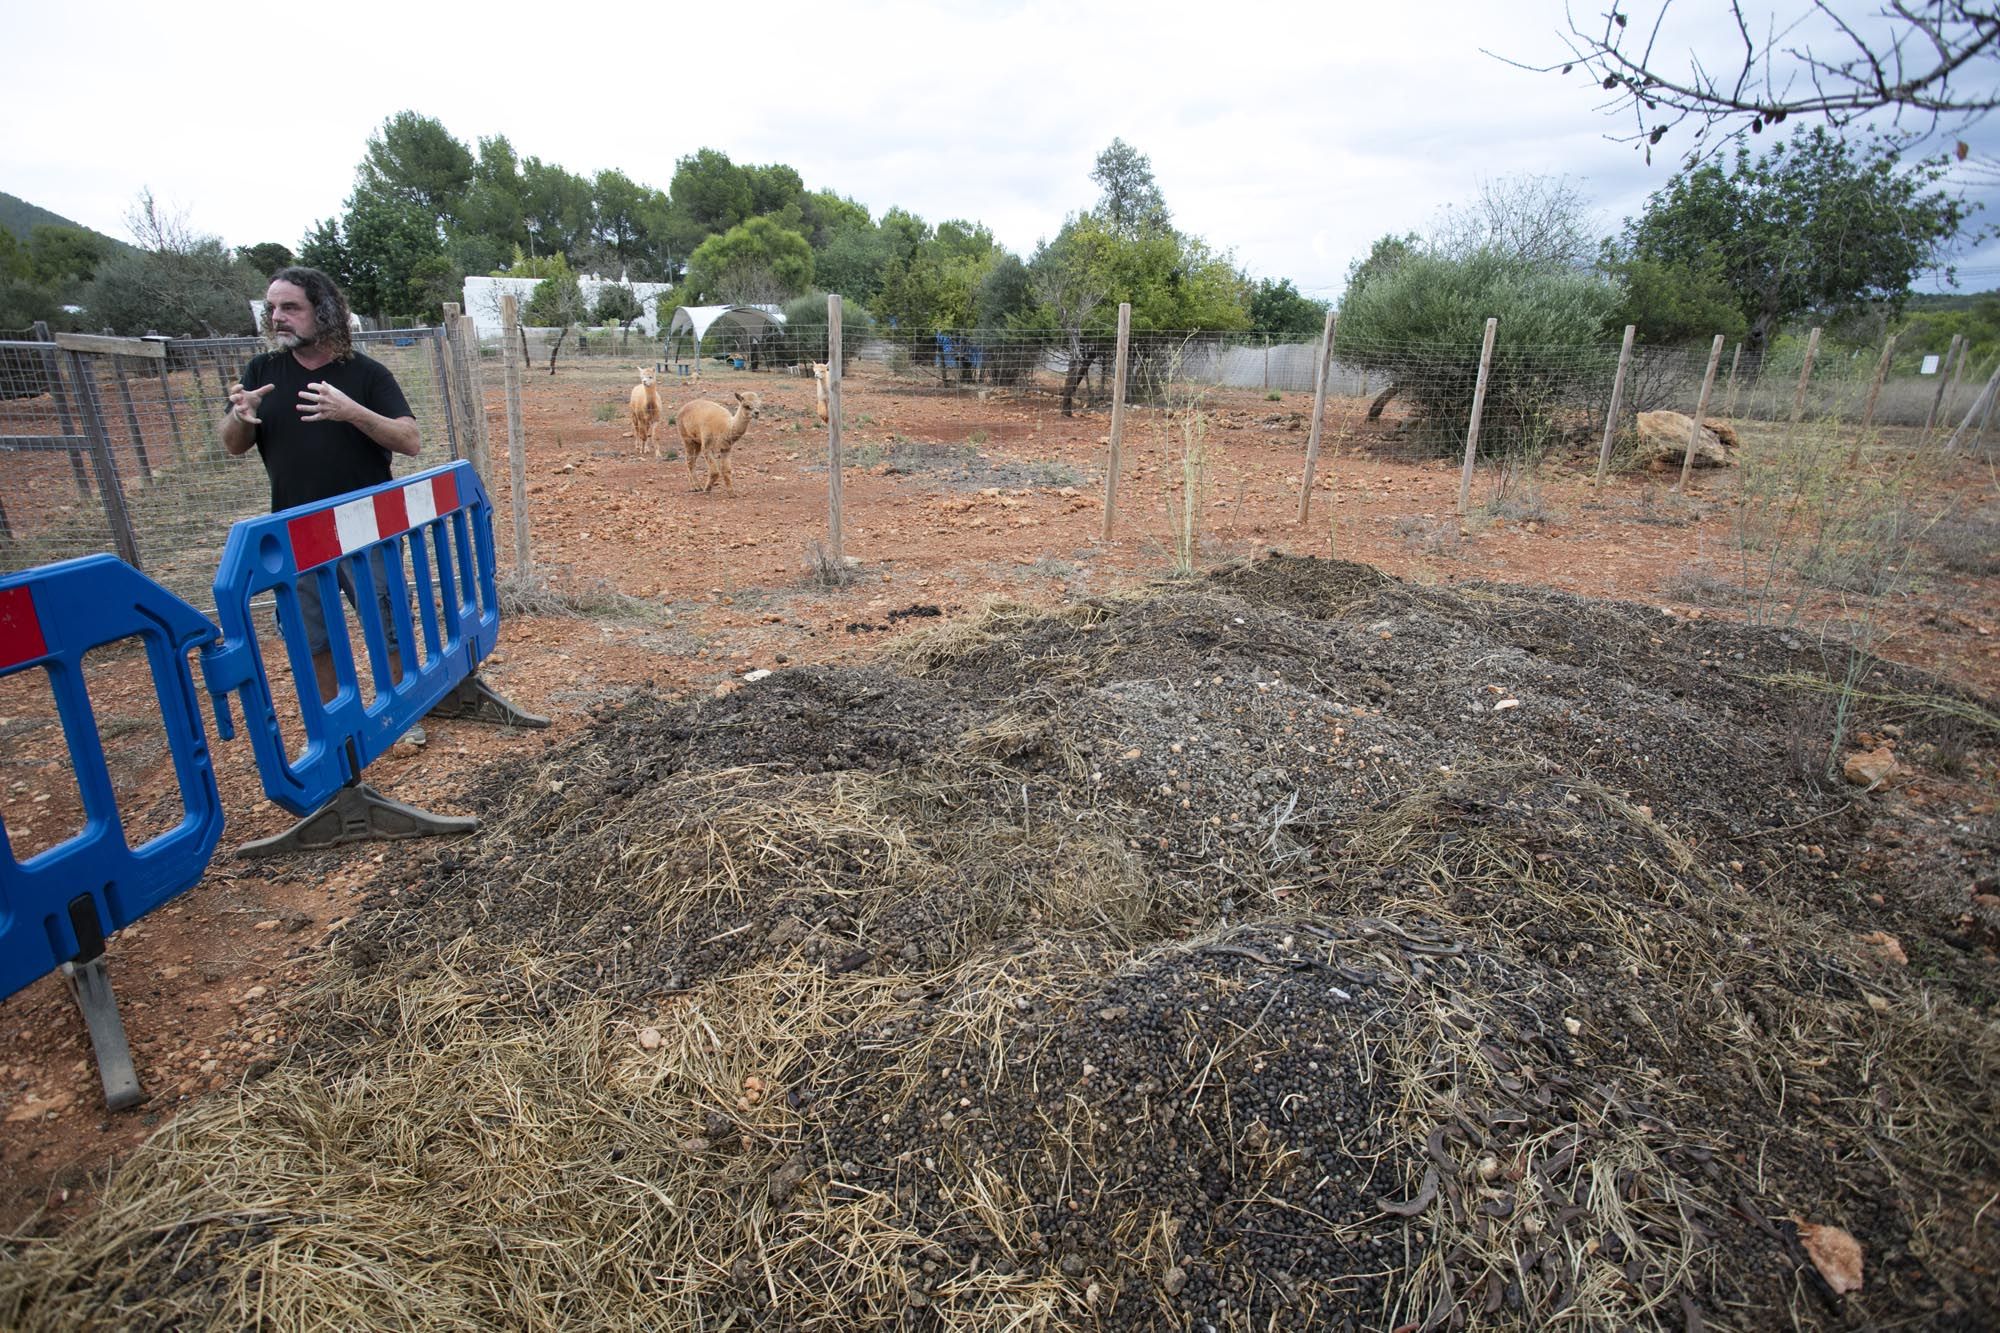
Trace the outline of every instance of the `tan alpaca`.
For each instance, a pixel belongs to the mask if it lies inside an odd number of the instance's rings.
[[[719,404],[708,400],[694,400],[683,406],[676,417],[683,442],[693,490],[711,491],[719,477],[729,495],[734,495],[729,458],[731,448],[742,437],[761,406],[760,396],[754,392],[735,392],[739,407],[732,413]],[[707,455],[708,475],[706,486],[696,484],[696,469],[705,451]]]
[[[828,387],[829,365],[822,363],[813,363],[810,368],[815,379],[817,397],[815,410],[818,419],[823,425],[829,422],[829,402]]]
[[[654,372],[651,368],[639,367],[640,383],[633,388],[630,395],[630,412],[634,436],[641,448],[651,443],[656,461],[660,456],[660,443],[655,434],[662,415],[659,395],[654,383]]]

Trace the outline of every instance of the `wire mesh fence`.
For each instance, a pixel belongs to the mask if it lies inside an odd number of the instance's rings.
[[[966,399],[967,431],[998,439],[1059,417],[1108,410],[1116,359],[1116,338],[1095,332],[965,330],[943,335],[860,328],[843,335],[846,416],[866,427],[871,394]],[[653,340],[620,331],[521,330],[505,348],[496,337],[485,344],[486,358],[519,357],[529,400],[566,378],[603,379],[605,400],[595,405],[598,421],[623,420],[622,399],[640,365],[653,364],[669,414],[676,397],[712,396],[729,405],[729,393],[807,376],[827,355],[826,328],[796,330],[767,326]],[[1336,445],[1354,440],[1416,456],[1455,457],[1464,448],[1480,377],[1481,330],[1474,328],[1462,344],[1364,344],[1337,338],[1328,372],[1321,434]],[[1244,419],[1237,424],[1297,425],[1311,407],[1321,348],[1313,342],[1255,333],[1134,332],[1129,344],[1128,400],[1137,410],[1200,407]],[[1976,401],[1983,379],[1891,371],[1877,386],[1875,358],[1857,353],[1821,358],[1802,382],[1797,358],[1763,357],[1761,372],[1744,368],[1740,348],[1719,360],[1706,416],[1772,422],[1800,419],[1858,423],[1870,412],[1876,427],[1955,426]],[[1503,329],[1485,372],[1478,451],[1482,458],[1535,456],[1566,445],[1596,447],[1603,437],[1620,366],[1619,345],[1510,346]],[[1665,410],[1692,416],[1698,406],[1710,347],[1636,347],[1623,373],[1613,465],[1632,465],[1645,442],[1637,426],[1640,415]]]
[[[257,338],[209,340],[72,339],[0,342],[0,448],[6,475],[0,487],[0,569],[16,570],[103,551],[119,554],[198,607],[208,608],[220,549],[234,521],[269,511],[269,483],[254,454],[232,458],[222,450],[218,426],[228,407],[227,390],[265,344]],[[410,329],[357,335],[357,345],[396,374],[420,425],[424,448],[417,458],[394,458],[398,475],[458,457],[467,425],[449,390],[453,358],[438,329]]]
[[[229,386],[263,345],[257,340],[118,340],[119,350],[76,350],[38,339],[0,340],[0,569],[18,569],[99,551],[119,553],[201,607],[230,524],[268,509],[268,484],[260,466],[222,453],[217,429]],[[361,334],[360,345],[396,373],[423,428],[423,455],[395,461],[399,474],[465,455],[480,463],[498,504],[514,501],[505,463],[481,455],[488,419],[502,421],[500,358],[517,358],[532,433],[554,420],[569,439],[629,434],[628,396],[641,367],[653,367],[661,392],[665,448],[676,443],[668,422],[681,402],[756,392],[791,405],[790,432],[815,431],[813,365],[827,360],[827,330],[774,327],[660,341],[631,330],[522,330],[513,338],[454,344],[440,328]],[[1414,456],[1455,457],[1465,446],[1475,395],[1480,398],[1479,456],[1515,462],[1561,448],[1598,448],[1618,373],[1618,346],[1544,347],[1497,344],[1480,386],[1480,329],[1469,329],[1463,345],[1364,344],[1336,339],[1318,431],[1329,452],[1360,446]],[[937,444],[965,448],[1029,439],[1060,419],[1110,411],[1117,340],[1101,332],[965,330],[944,334],[850,327],[843,332],[843,394],[850,463],[897,465],[897,450]],[[1128,350],[1128,439],[1183,449],[1190,413],[1205,420],[1219,446],[1244,432],[1307,442],[1321,355],[1319,342],[1259,333],[1134,332]],[[1773,354],[1754,373],[1725,353],[1706,415],[1752,422],[1802,419],[1909,429],[1931,423],[1941,439],[1968,416],[1991,416],[1981,365],[1921,376],[1917,349],[1905,349],[1878,386],[1876,358],[1853,352],[1826,356],[1810,368]],[[1614,466],[1643,461],[1638,414],[1665,409],[1691,415],[1700,395],[1708,348],[1638,348],[1626,367],[1614,437]],[[950,411],[931,415],[933,440],[871,429],[884,401],[941,400]],[[1082,486],[1103,480],[1070,472],[1063,479]]]

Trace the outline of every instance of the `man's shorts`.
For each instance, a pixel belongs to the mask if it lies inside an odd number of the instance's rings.
[[[315,655],[329,651],[330,638],[317,576],[309,575],[300,579],[297,585],[301,615],[310,650]],[[377,607],[385,630],[386,643],[392,651],[398,651],[398,639],[381,551],[377,550],[368,554],[376,590]],[[349,605],[358,605],[356,583],[346,561],[337,565],[336,576],[342,594]],[[366,659],[365,643],[349,640],[357,665]]]

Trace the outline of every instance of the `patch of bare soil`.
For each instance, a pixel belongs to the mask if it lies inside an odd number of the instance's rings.
[[[681,702],[644,685],[590,702],[590,717],[460,792],[489,818],[483,833],[385,873],[302,987],[279,1000],[288,1040],[230,1095],[200,1100],[123,1165],[93,1211],[56,1236],[12,1241],[0,1321],[17,1327],[289,1325],[850,1328],[1263,1328],[1991,1326],[2000,1315],[1994,1209],[1999,1045],[1992,790],[1994,703],[1888,664],[1833,697],[1847,655],[1800,636],[1495,582],[1425,587],[1352,563],[1272,555],[1196,580],[944,619],[861,664],[807,663]],[[1901,771],[1872,790],[1822,777],[1834,706]],[[781,613],[839,643],[840,615],[788,602]],[[1860,1246],[1861,1281],[1839,1260],[1836,1228]]]

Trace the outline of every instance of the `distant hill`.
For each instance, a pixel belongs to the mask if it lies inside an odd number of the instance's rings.
[[[1978,303],[2000,291],[1973,292],[1961,292],[1938,294],[1914,294],[1904,305],[1907,314],[1934,314],[1957,310],[1969,310],[1977,307]]]
[[[22,242],[27,241],[34,226],[45,224],[73,227],[101,237],[115,250],[130,249],[129,243],[96,231],[10,194],[0,192],[0,226],[11,232]]]

